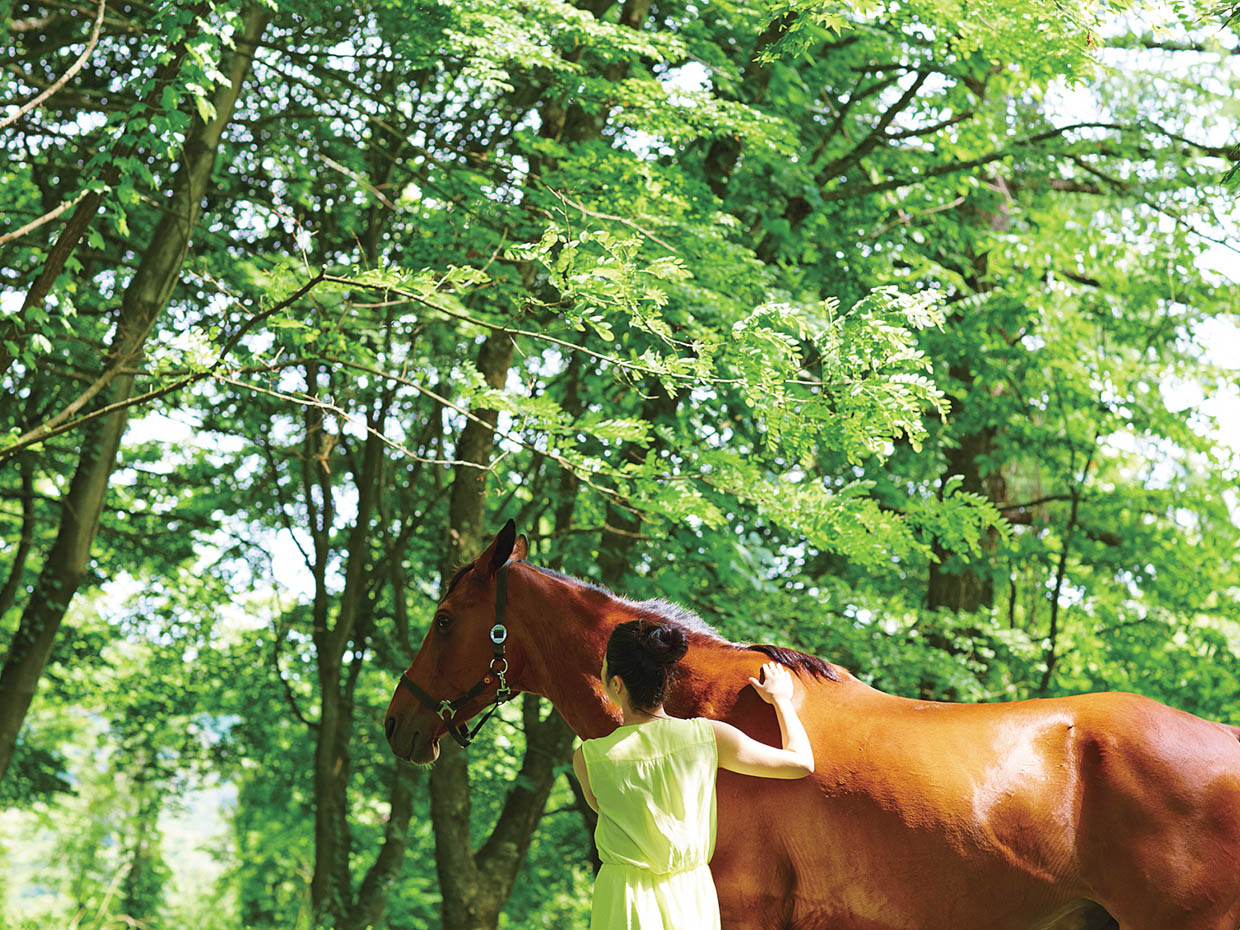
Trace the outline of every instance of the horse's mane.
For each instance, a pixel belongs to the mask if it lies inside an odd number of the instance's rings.
[[[525,562],[527,566],[545,575],[598,592],[629,607],[640,619],[650,619],[680,627],[690,634],[709,639],[720,645],[743,651],[757,651],[794,670],[817,678],[835,681],[841,680],[835,667],[821,658],[788,648],[765,644],[740,644],[728,640],[692,610],[663,598],[635,601],[618,594],[598,583],[568,575],[559,571]]]

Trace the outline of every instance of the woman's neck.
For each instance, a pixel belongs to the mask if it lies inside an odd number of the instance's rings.
[[[620,703],[621,717],[621,726],[641,725],[657,719],[665,719],[669,716],[665,710],[663,704],[649,710],[640,710],[632,708],[625,703]]]

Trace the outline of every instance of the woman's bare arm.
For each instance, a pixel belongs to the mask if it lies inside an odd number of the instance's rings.
[[[573,752],[573,768],[582,789],[583,794],[587,802],[594,811],[598,812],[599,808],[597,800],[590,786],[587,768],[580,745]]]
[[[792,703],[793,685],[790,673],[782,665],[772,662],[762,667],[763,680],[749,679],[760,696],[774,707],[781,728],[782,749],[753,739],[732,725],[718,720],[710,720],[715,732],[719,767],[737,773],[762,777],[793,779],[806,777],[814,771],[814,758],[808,737]]]

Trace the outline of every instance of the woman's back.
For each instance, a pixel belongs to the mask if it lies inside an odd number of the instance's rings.
[[[586,741],[581,745],[591,788],[598,803],[599,816],[595,839],[603,866],[596,889],[594,927],[605,913],[607,927],[717,927],[717,908],[707,866],[715,845],[715,787],[717,755],[714,731],[707,719],[660,718],[640,725],[622,726],[606,737]],[[634,885],[644,888],[647,907],[635,907]],[[654,907],[658,913],[640,914]]]

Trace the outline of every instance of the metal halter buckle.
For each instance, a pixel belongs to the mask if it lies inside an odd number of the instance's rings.
[[[498,645],[504,643],[507,637],[507,630],[505,626],[501,624],[495,624],[490,631],[490,638],[492,642]]]

